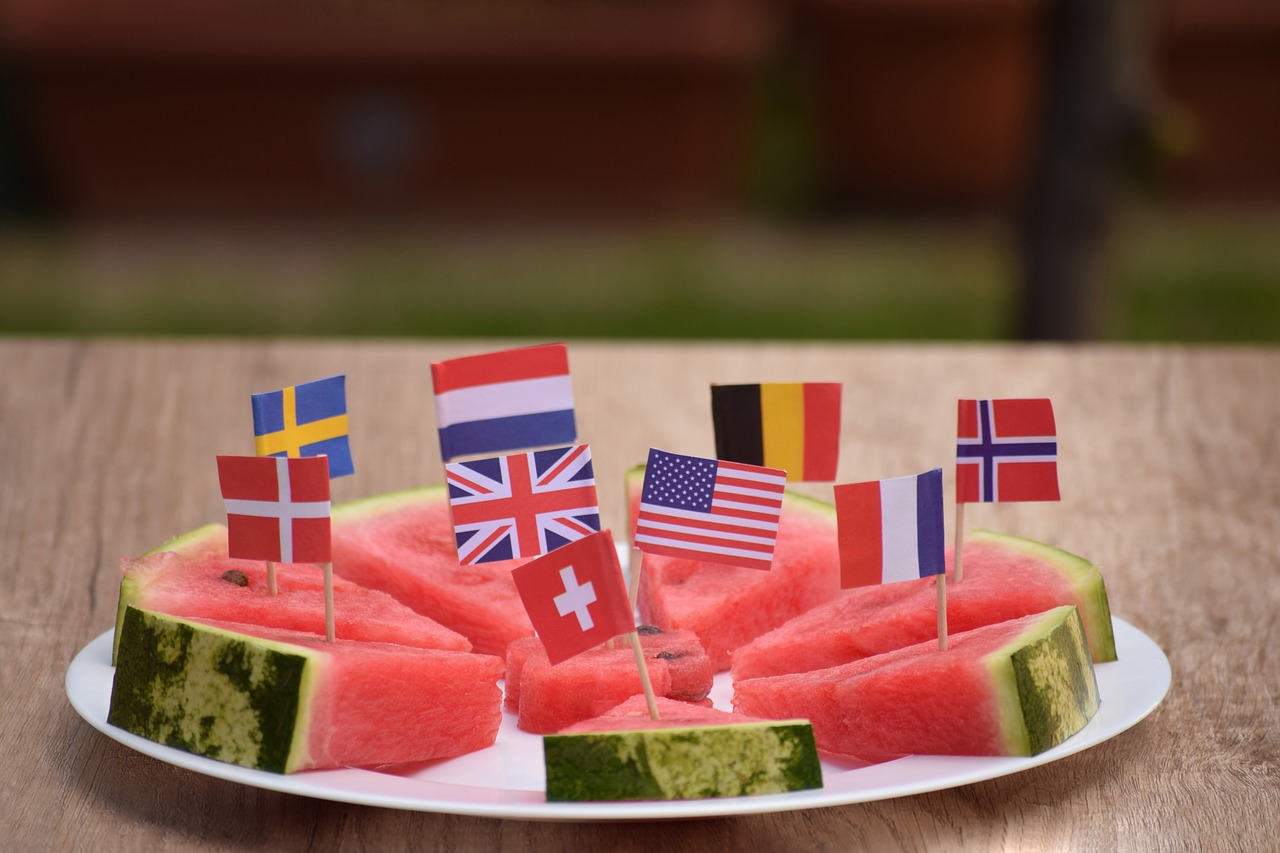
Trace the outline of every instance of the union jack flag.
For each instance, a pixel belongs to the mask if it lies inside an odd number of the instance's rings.
[[[466,565],[542,555],[600,530],[600,519],[589,445],[574,446],[447,464],[445,468],[459,561]]]

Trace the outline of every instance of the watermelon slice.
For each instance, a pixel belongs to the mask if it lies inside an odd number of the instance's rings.
[[[762,721],[677,701],[659,699],[660,722],[650,721],[643,697],[636,697],[600,717],[579,724],[570,731],[543,738],[548,801],[664,800],[766,794],[822,787],[822,776],[812,728],[807,721]]]
[[[477,652],[502,656],[513,640],[535,635],[511,576],[511,570],[523,561],[487,563],[463,567],[458,563],[447,495],[443,485],[378,496],[333,508],[333,572],[357,584],[388,593],[403,604],[465,636]]]
[[[693,703],[662,697],[655,698],[661,719],[655,721],[651,717],[644,695],[636,695],[596,717],[574,723],[562,730],[559,734],[639,730],[662,728],[684,728],[698,726],[724,725],[753,722],[762,722],[766,719],[722,710],[707,704]]]
[[[696,635],[688,631],[664,632],[651,626],[640,626],[637,630],[640,636],[642,649],[647,657],[664,660],[670,677],[670,687],[665,696],[685,702],[698,702],[706,699],[713,685],[714,675],[710,662]],[[520,710],[521,686],[526,660],[539,660],[538,677],[555,680],[562,671],[558,666],[550,666],[541,640],[534,637],[515,641],[507,649],[504,707],[515,714]],[[615,649],[595,649],[584,653],[604,667],[614,666],[635,673],[635,658],[628,642],[620,641]],[[554,695],[555,689],[551,687],[542,695]]]
[[[803,717],[811,720],[820,750],[866,762],[904,754],[1001,755],[1035,755],[1059,744],[1083,727],[1099,707],[1098,689],[1077,608],[1065,605],[1042,613],[950,636],[948,651],[939,653],[936,640],[831,668],[734,682],[734,707],[743,713],[777,719]]]
[[[158,743],[246,767],[284,773],[311,768],[396,764],[452,757],[494,744],[501,720],[499,679],[504,668],[501,659],[478,654],[339,640],[331,645],[307,633],[222,622],[205,623],[128,607],[122,621],[118,658],[107,721]]]
[[[116,625],[116,645],[125,611],[130,606],[184,617],[249,623],[323,635],[325,631],[323,573],[317,566],[282,564],[276,566],[278,595],[269,594],[265,562],[228,559],[226,527],[209,525],[170,541],[140,558],[121,560],[122,575]],[[386,594],[335,577],[334,584],[335,634],[345,639],[395,643],[408,646],[466,651],[472,647],[465,637],[417,613]]]
[[[976,531],[966,538],[964,580],[947,586],[947,614],[949,630],[956,633],[1069,604],[1079,607],[1094,662],[1116,660],[1115,642],[1104,581],[1096,566],[1073,554],[1029,540],[988,531]],[[816,607],[731,653],[733,679],[737,680],[824,668],[937,638],[937,596],[933,582],[905,582],[847,590],[841,597]]]
[[[612,649],[594,649],[552,666],[544,655],[530,655],[525,659],[520,678],[517,725],[520,729],[537,734],[557,732],[573,724],[599,715],[643,690],[633,652],[629,647]],[[671,691],[671,675],[666,661],[656,657],[645,659],[652,688],[656,696],[667,696]]]
[[[728,669],[730,651],[840,593],[835,509],[831,505],[790,492],[785,495],[773,564],[769,571],[731,567],[685,559],[644,554],[639,589],[639,606],[642,620],[665,630],[688,629],[697,634],[717,671]],[[631,526],[633,530],[643,483],[643,467],[628,471],[627,484],[631,509]]]

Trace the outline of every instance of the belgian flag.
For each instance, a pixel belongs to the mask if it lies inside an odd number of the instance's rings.
[[[836,478],[840,432],[841,383],[766,383],[743,385],[712,385],[711,392],[717,459],[783,469],[791,481],[833,482]]]

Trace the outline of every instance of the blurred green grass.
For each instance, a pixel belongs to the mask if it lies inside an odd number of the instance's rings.
[[[658,228],[565,230],[399,228],[227,229],[10,229],[0,232],[0,332],[33,334],[124,335],[505,336],[552,338],[696,338],[880,340],[988,340],[1014,337],[1017,299],[1008,232],[994,219],[855,221],[808,226],[749,223]],[[1270,212],[1147,209],[1127,210],[1118,217],[1106,262],[1102,338],[1127,341],[1280,342],[1280,215]]]

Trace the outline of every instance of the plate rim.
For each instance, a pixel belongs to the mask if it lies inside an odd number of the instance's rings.
[[[550,821],[618,821],[717,817],[790,811],[877,801],[947,789],[1009,775],[1047,764],[1099,745],[1141,722],[1165,700],[1173,679],[1167,655],[1146,633],[1119,617],[1112,616],[1119,660],[1095,665],[1102,707],[1088,725],[1063,743],[1034,757],[910,756],[870,767],[849,769],[823,759],[824,788],[808,791],[741,797],[692,800],[573,803],[548,803],[541,791],[431,781],[359,768],[305,771],[287,776],[233,765],[161,745],[115,727],[106,721],[110,692],[112,628],[85,644],[69,664],[64,682],[68,698],[76,712],[96,730],[127,747],[174,766],[224,780],[280,792],[352,804],[487,818]],[[494,792],[491,798],[448,799],[448,789]],[[1107,701],[1124,700],[1114,720]],[[434,796],[413,796],[415,790],[442,791]],[[517,798],[503,800],[502,792]]]

